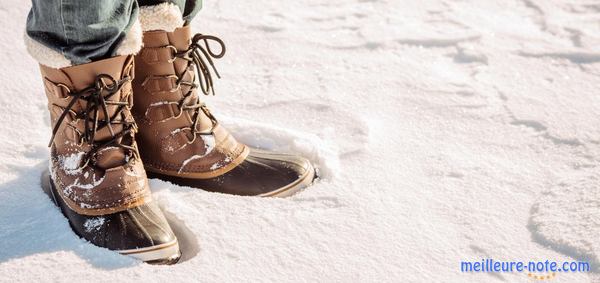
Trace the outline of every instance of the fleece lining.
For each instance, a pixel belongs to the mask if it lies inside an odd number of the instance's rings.
[[[60,52],[54,50],[31,38],[25,32],[24,40],[28,53],[40,64],[53,68],[62,68],[72,66],[72,62],[68,59]],[[139,20],[136,20],[131,27],[115,51],[117,56],[137,54],[140,50],[143,44],[142,39],[142,29]]]
[[[139,15],[140,20],[143,31],[163,30],[168,32],[172,32],[176,29],[183,26],[184,22],[182,14],[178,6],[171,3],[163,3],[158,5],[141,7]]]
[[[24,41],[28,52],[39,64],[45,65],[49,67],[56,68],[61,68],[71,66],[71,62],[61,53],[51,49],[30,37],[25,33],[24,37]]]

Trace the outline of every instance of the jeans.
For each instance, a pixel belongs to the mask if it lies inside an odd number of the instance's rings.
[[[31,55],[41,63],[53,67],[64,67],[65,64],[70,65],[82,64],[118,55],[126,55],[120,53],[119,48],[126,39],[129,32],[133,33],[138,23],[138,15],[146,9],[151,10],[158,5],[162,5],[177,9],[182,23],[191,21],[201,7],[201,0],[95,0],[91,1],[73,0],[32,0],[32,7],[27,19],[26,30],[26,43]],[[58,63],[56,59],[48,60],[58,56],[63,56],[62,60],[67,63]],[[141,31],[137,31],[139,39],[137,50],[141,47]],[[155,16],[159,22],[163,17]]]

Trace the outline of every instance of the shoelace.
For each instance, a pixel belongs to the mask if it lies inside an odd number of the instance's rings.
[[[193,36],[192,41],[187,50],[175,53],[175,57],[183,59],[188,61],[188,66],[193,65],[198,75],[199,85],[193,82],[184,82],[182,74],[177,81],[177,85],[186,85],[190,87],[189,93],[185,94],[180,107],[180,111],[190,110],[194,110],[194,115],[192,127],[195,138],[191,142],[195,141],[196,134],[207,135],[213,134],[211,129],[211,133],[202,133],[197,131],[197,125],[200,120],[200,115],[199,111],[201,110],[213,121],[213,125],[217,123],[216,119],[211,113],[204,103],[201,103],[199,97],[190,105],[183,105],[183,103],[192,94],[193,90],[199,87],[204,95],[215,95],[212,75],[210,70],[212,70],[218,79],[220,76],[214,64],[213,59],[217,59],[221,58],[225,55],[226,49],[224,42],[217,37],[211,35],[197,34]],[[211,49],[209,41],[214,41],[220,45],[220,52],[216,53]]]
[[[71,92],[67,87],[68,95],[72,98],[59,117],[53,129],[51,138],[48,146],[51,146],[60,127],[66,116],[71,112],[74,105],[78,100],[82,100],[86,102],[86,107],[83,112],[77,113],[74,118],[83,119],[85,127],[82,136],[83,141],[93,146],[91,150],[86,153],[86,164],[91,157],[101,149],[111,146],[120,147],[126,149],[132,154],[138,154],[133,146],[120,143],[121,138],[135,130],[135,122],[116,118],[121,117],[122,112],[131,108],[129,101],[112,101],[108,100],[115,94],[119,92],[124,84],[132,80],[129,76],[117,81],[109,75],[101,74],[97,76],[93,85],[76,92]],[[94,141],[96,133],[107,127],[112,137],[106,141],[98,142]],[[123,130],[115,134],[112,126],[116,124],[123,124]],[[108,112],[108,106],[119,106],[111,118]],[[100,110],[105,117],[100,121],[99,114]]]

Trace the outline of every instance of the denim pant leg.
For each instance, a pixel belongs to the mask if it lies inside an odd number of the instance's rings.
[[[138,11],[138,3],[134,0],[102,0],[92,1],[70,0],[32,0],[32,8],[28,16],[26,28],[27,36],[32,40],[48,48],[61,54],[74,65],[81,64],[113,56],[117,53],[117,48],[135,21]],[[49,62],[49,65],[62,65],[55,62]],[[42,63],[45,58],[35,58]],[[50,56],[47,54],[37,54],[37,56]],[[32,47],[40,50],[44,47]],[[50,53],[48,50],[41,53]],[[32,49],[28,46],[31,54]]]
[[[171,12],[172,17],[175,13],[177,19],[166,26],[159,25],[157,29],[172,29],[181,26],[184,22],[188,24],[202,7],[202,0],[96,0],[92,1],[70,0],[32,0],[32,7],[27,20],[25,41],[29,52],[39,63],[56,68],[82,64],[118,55],[135,54],[141,47],[142,28],[138,21],[139,8],[138,3],[151,10],[153,6],[164,4],[171,7],[163,7],[167,12]],[[152,17],[144,22],[161,22],[163,14],[143,13]]]
[[[174,4],[179,7],[180,11],[182,12],[184,21],[187,23],[191,22],[191,21],[200,10],[202,7],[202,0],[138,0],[139,6],[143,7],[144,6],[152,6],[164,3],[170,3]]]

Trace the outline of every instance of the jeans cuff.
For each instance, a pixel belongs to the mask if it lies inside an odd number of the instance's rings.
[[[71,66],[71,62],[60,52],[52,49],[39,42],[32,38],[25,32],[24,35],[24,42],[26,46],[28,52],[31,56],[35,60],[40,64],[45,65],[49,67],[56,68],[61,68]]]

